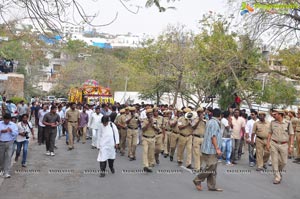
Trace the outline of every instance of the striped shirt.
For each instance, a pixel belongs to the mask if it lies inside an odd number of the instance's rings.
[[[203,143],[201,147],[202,154],[203,153],[208,154],[216,154],[216,151],[214,146],[212,143],[212,137],[215,136],[216,136],[217,140],[217,144],[219,148],[221,148],[222,142],[222,137],[220,121],[217,118],[213,117],[207,122],[206,127]]]

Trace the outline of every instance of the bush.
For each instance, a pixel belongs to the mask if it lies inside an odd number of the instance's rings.
[[[27,100],[23,98],[19,97],[13,97],[8,100],[11,100],[14,104],[18,104],[21,100],[22,101],[23,99],[24,103],[27,103]]]

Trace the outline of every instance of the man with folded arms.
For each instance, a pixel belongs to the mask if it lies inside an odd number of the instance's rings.
[[[11,121],[11,115],[6,113],[3,117],[3,121],[0,121],[0,175],[3,175],[5,179],[6,178],[10,178],[10,174],[11,162],[11,158],[13,150],[13,145],[16,138],[18,134],[18,128],[16,124],[12,122]]]

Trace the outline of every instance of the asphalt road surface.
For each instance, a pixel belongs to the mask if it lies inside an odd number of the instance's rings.
[[[272,185],[273,175],[269,172],[258,172],[248,166],[246,153],[236,166],[227,166],[222,163],[218,165],[217,187],[224,189],[224,192],[215,192],[207,191],[206,183],[203,183],[204,191],[197,191],[192,182],[195,175],[187,169],[183,167],[179,167],[175,162],[170,162],[168,158],[160,157],[161,163],[153,169],[153,173],[144,173],[142,169],[142,162],[141,157],[142,147],[139,145],[137,149],[137,160],[132,162],[128,160],[126,156],[121,157],[118,153],[115,163],[116,174],[108,173],[105,178],[99,178],[99,164],[96,160],[97,156],[97,150],[91,148],[89,139],[86,144],[76,143],[75,150],[67,151],[67,147],[65,143],[65,136],[62,139],[57,141],[58,148],[54,157],[45,156],[45,145],[40,146],[34,141],[30,144],[28,155],[27,168],[21,168],[21,160],[13,165],[11,179],[0,179],[0,199],[15,199],[19,198],[30,199],[80,199],[85,198],[89,199],[93,198],[110,199],[120,198],[129,199],[165,199],[170,198],[174,199],[181,198],[197,199],[202,198],[208,199],[211,198],[234,199],[239,198],[246,199],[250,198],[265,199],[287,199],[300,199],[300,164],[295,164],[289,160],[281,185]]]

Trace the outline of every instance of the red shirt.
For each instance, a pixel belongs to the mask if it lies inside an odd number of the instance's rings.
[[[241,104],[241,98],[238,96],[235,97],[235,102],[239,104],[240,102]]]

